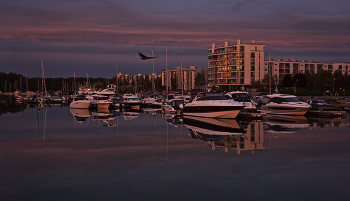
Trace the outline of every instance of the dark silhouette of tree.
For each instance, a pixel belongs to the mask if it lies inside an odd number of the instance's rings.
[[[305,76],[305,74],[300,73],[296,75],[293,78],[293,83],[296,83],[297,84],[297,88],[307,88],[308,84],[307,86],[308,82]]]
[[[284,87],[293,87],[293,80],[291,74],[287,74],[283,77],[283,81],[282,79],[281,83],[283,86]]]

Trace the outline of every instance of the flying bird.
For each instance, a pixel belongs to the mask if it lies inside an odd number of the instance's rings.
[[[158,56],[150,57],[146,56],[143,54],[139,52],[140,53],[138,53],[141,58],[139,59],[145,60],[154,58],[158,58]]]

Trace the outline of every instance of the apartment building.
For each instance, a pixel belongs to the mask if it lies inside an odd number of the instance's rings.
[[[204,79],[202,83],[204,85],[207,83],[208,69],[198,69],[194,66],[190,66],[188,70],[180,66],[176,67],[172,70],[164,71],[162,73],[162,85],[164,86],[168,86],[169,91],[170,90],[174,90],[181,91],[181,90],[186,91],[192,90],[196,88],[195,83],[195,79],[198,73],[204,73],[203,79],[204,77]]]
[[[265,75],[264,68],[264,44],[257,44],[253,41],[250,43],[243,43],[242,40],[237,40],[237,45],[230,45],[228,40],[225,42],[224,46],[217,47],[214,42],[209,50],[208,57],[208,84],[211,86],[215,86],[221,89],[234,90],[241,89],[242,86],[247,86],[251,85],[255,81],[262,81]]]
[[[299,73],[304,73],[308,72],[312,74],[315,74],[322,70],[329,71],[333,73],[341,73],[344,75],[350,75],[350,63],[323,63],[311,61],[304,60],[300,61],[296,60],[291,61],[290,59],[285,60],[281,59],[275,61],[272,59],[270,59],[265,61],[264,68],[265,75],[268,76],[269,74],[275,78],[282,80],[283,78],[286,74],[290,74],[294,76]]]

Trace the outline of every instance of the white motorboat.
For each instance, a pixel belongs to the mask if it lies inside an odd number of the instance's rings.
[[[106,88],[100,91],[95,92],[100,95],[109,96],[107,97],[112,98],[115,94],[116,89],[116,85],[112,84],[108,84]]]
[[[122,98],[123,100],[123,104],[125,107],[126,108],[139,110],[140,108],[141,102],[138,97],[138,96],[131,94],[124,94]]]
[[[226,97],[230,99],[232,99],[243,104],[244,105],[244,109],[241,110],[244,112],[257,112],[256,103],[249,98],[248,92],[240,91],[232,91],[234,92],[229,92],[225,94]]]
[[[81,98],[75,97],[72,102],[71,102],[69,106],[70,108],[83,109],[87,109],[91,107],[91,101],[85,98]]]
[[[182,99],[172,99],[166,102],[165,100],[161,107],[163,112],[166,113],[177,114],[181,114],[179,113],[183,110],[184,104],[184,100]]]
[[[96,105],[96,108],[99,109],[108,109],[112,103],[108,98],[109,98],[108,96],[100,95],[92,95],[92,101],[91,99],[92,105]]]
[[[151,104],[157,101],[157,98],[153,96],[147,96],[149,97],[145,97],[142,101],[143,104]]]
[[[265,104],[261,106],[261,110],[262,112],[267,114],[282,115],[305,115],[305,114],[311,107],[310,105],[304,102],[299,101],[296,96],[292,95],[284,94],[274,94],[272,95],[266,95],[269,99],[269,101]]]
[[[214,92],[202,92],[197,94],[197,96],[191,101],[193,102],[188,103],[184,106],[183,113],[184,116],[197,116],[201,117],[220,118],[235,118],[244,107],[243,104],[238,102],[231,99],[231,100],[224,96],[223,94]]]

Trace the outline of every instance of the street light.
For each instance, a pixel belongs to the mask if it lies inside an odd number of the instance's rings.
[[[333,78],[333,96],[334,94],[334,82],[335,78]]]

